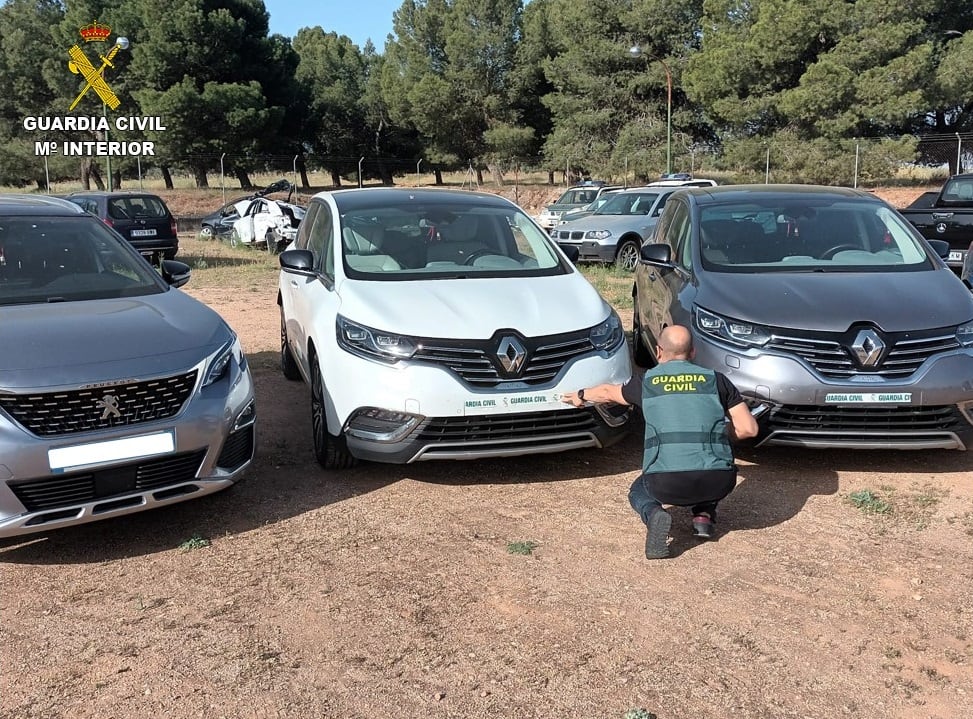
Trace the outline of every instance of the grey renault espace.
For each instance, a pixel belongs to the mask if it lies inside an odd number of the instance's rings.
[[[252,379],[237,336],[215,312],[177,289],[189,279],[189,266],[170,260],[162,261],[162,277],[122,237],[76,205],[56,198],[0,195],[0,537],[19,535],[126,514],[206,495],[232,485],[250,463],[253,454],[255,410]]]
[[[634,288],[634,346],[637,363],[650,366],[658,333],[670,323],[690,326],[695,341],[697,362],[726,373],[742,393],[762,428],[756,443],[799,446],[897,449],[970,448],[973,444],[973,295],[940,258],[948,247],[926,242],[894,208],[867,192],[831,187],[762,185],[689,189],[670,198],[651,243],[642,247]]]

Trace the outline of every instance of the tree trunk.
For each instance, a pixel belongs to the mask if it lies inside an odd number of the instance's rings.
[[[482,168],[478,167],[476,169],[476,175],[477,187],[481,187],[484,183]]]
[[[307,168],[305,160],[303,156],[299,157],[298,165],[301,179],[302,187],[306,190],[310,188],[308,175],[307,174]]]
[[[548,184],[553,186],[555,183],[555,172],[552,170],[548,170]]]
[[[84,157],[81,161],[81,180],[84,191],[91,191],[91,161],[89,157]]]
[[[122,174],[120,169],[113,169],[112,174],[112,178],[113,188],[116,190],[121,189],[122,185]]]
[[[330,171],[332,183],[333,187],[341,187],[341,178],[340,174],[337,169],[332,168]]]
[[[435,181],[435,185],[440,186],[444,185],[442,174],[442,170],[438,167],[434,168]]]
[[[168,167],[163,165],[160,169],[164,180],[165,188],[169,190],[174,189],[174,186],[170,171],[169,171]]]
[[[238,167],[234,167],[233,172],[240,183],[241,189],[253,189],[253,185],[246,171]]]
[[[503,172],[501,168],[498,164],[492,164],[488,166],[488,167],[494,182],[498,188],[502,188],[504,183],[504,177]]]
[[[102,191],[106,189],[105,184],[100,174],[100,171],[97,164],[93,163],[90,163],[90,176],[94,179],[95,185],[97,190]]]
[[[206,168],[202,166],[193,166],[192,170],[197,187],[201,189],[209,187],[207,177]]]

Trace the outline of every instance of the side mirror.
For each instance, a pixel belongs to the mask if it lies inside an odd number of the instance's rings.
[[[161,263],[161,274],[164,280],[172,287],[179,288],[186,284],[189,280],[191,276],[191,269],[188,264],[174,260],[163,260]]]
[[[650,243],[642,246],[640,250],[640,261],[647,264],[663,267],[672,267],[671,254],[671,249],[669,245],[658,243]]]
[[[935,253],[942,259],[948,259],[950,250],[950,247],[948,242],[944,240],[931,239],[927,241]]]
[[[286,250],[279,255],[279,262],[281,267],[284,271],[306,276],[315,277],[316,273],[313,268],[314,260],[313,253],[307,250],[295,249],[293,250]]]

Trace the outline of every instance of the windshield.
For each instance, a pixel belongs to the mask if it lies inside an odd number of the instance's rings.
[[[381,207],[350,210],[341,216],[344,268],[349,277],[368,279],[428,279],[437,276],[456,277],[458,271],[464,276],[498,276],[566,274],[571,271],[558,255],[546,233],[540,230],[528,216],[516,207],[480,206],[472,202],[417,205],[408,201],[398,205],[385,204]]]
[[[92,216],[84,215],[71,217],[16,217],[0,218],[0,305],[26,304],[101,299],[138,296],[163,292],[165,288],[157,274],[120,238]]]
[[[594,214],[601,215],[648,215],[658,197],[658,193],[642,192],[621,192],[611,194],[602,206],[598,207]]]
[[[966,176],[952,178],[946,183],[942,191],[940,199],[941,204],[949,205],[973,206],[973,176]]]
[[[703,267],[708,270],[729,272],[798,271],[886,271],[892,269],[929,269],[933,266],[924,248],[906,224],[892,209],[881,203],[851,199],[839,200],[792,196],[744,203],[725,204],[703,207],[700,214],[699,237]]]

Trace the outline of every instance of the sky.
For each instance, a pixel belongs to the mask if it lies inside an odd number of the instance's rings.
[[[360,49],[370,37],[378,52],[383,52],[386,37],[392,30],[392,15],[402,4],[402,0],[326,0],[319,2],[297,2],[293,0],[265,0],[265,6],[270,15],[270,34],[278,33],[293,38],[301,27],[321,26],[325,32],[333,31],[349,37]]]

